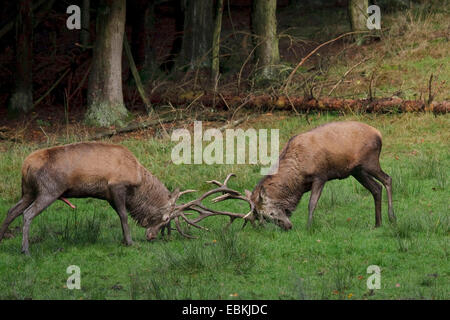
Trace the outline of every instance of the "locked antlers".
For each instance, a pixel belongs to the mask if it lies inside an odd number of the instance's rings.
[[[173,212],[170,217],[170,220],[175,220],[176,227],[179,233],[188,238],[194,238],[191,236],[186,234],[181,230],[180,219],[181,218],[187,223],[197,228],[206,230],[208,229],[198,224],[202,220],[210,216],[220,215],[229,217],[230,221],[227,226],[231,225],[235,219],[244,219],[244,227],[249,220],[253,225],[254,219],[252,214],[254,210],[254,205],[250,198],[244,195],[239,192],[228,187],[227,184],[230,178],[236,175],[233,173],[228,174],[223,183],[216,180],[207,181],[207,183],[214,184],[218,186],[217,188],[209,190],[198,198],[187,203],[179,205],[175,205]],[[223,193],[210,201],[216,203],[229,199],[239,199],[247,202],[250,206],[250,210],[247,214],[243,214],[224,211],[220,211],[209,208],[204,205],[203,200],[216,193]],[[185,211],[195,211],[200,215],[193,219],[188,219],[187,215],[193,214]],[[187,190],[179,193],[176,197],[175,202],[182,195],[190,192],[194,192],[196,190]]]

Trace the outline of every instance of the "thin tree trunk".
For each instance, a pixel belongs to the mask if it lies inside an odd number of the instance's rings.
[[[185,12],[184,0],[178,0],[174,2],[175,20],[175,38],[172,44],[170,52],[168,56],[160,66],[160,69],[166,72],[166,73],[171,72],[180,53],[182,47],[183,39],[182,35],[184,30]]]
[[[184,34],[181,52],[178,63],[181,66],[186,66],[190,69],[193,69],[197,67],[205,67],[207,68],[211,66],[211,48],[212,44],[213,16],[213,0],[186,0],[185,18],[184,29]]]
[[[155,5],[154,1],[150,1],[149,5],[148,5],[144,16],[145,32],[144,37],[145,35],[145,45],[143,50],[145,52],[143,61],[141,63],[143,68],[147,73],[151,73],[155,70],[156,66],[156,55],[152,46],[152,32],[155,26],[155,15],[154,8],[155,10],[154,4]]]
[[[276,75],[276,69],[275,65],[279,63],[280,58],[279,53],[277,30],[276,10],[277,4],[277,0],[253,0],[252,27],[253,31],[256,36],[255,45],[256,47],[255,52],[255,56],[258,66],[259,71],[258,76],[263,79],[273,79]]]
[[[223,8],[223,0],[216,0],[216,6],[215,25],[213,35],[212,53],[212,57],[211,78],[214,85],[218,80],[220,69],[220,61],[219,57],[220,49],[220,38],[222,22]]]
[[[132,28],[130,45],[136,65],[139,70],[146,69],[153,69],[154,65],[154,56],[151,44],[151,35],[150,30],[152,30],[154,25],[154,1],[144,0],[134,0],[129,2],[129,9],[128,15],[130,24]]]
[[[11,114],[26,113],[33,108],[32,85],[32,55],[33,23],[32,4],[31,0],[18,1],[18,14],[16,22],[16,61],[15,84],[14,91],[10,99],[8,109]]]
[[[367,30],[367,16],[368,0],[349,0],[348,9],[351,27],[353,31],[363,31]],[[355,36],[354,39],[359,39],[360,37]]]
[[[89,44],[90,40],[90,0],[83,0],[81,16],[81,26],[82,28],[80,36],[80,40],[83,50],[86,50],[86,48]]]
[[[146,95],[144,87],[142,84],[141,78],[138,71],[132,55],[131,49],[128,43],[126,34],[124,34],[124,50],[126,54],[129,63],[130,69],[136,84],[138,91],[141,96],[142,100],[143,100],[146,111],[148,114],[153,112],[153,110],[150,102]]]
[[[97,33],[94,48],[92,68],[89,80],[88,91],[88,109],[85,119],[88,124],[103,126],[109,126],[113,124],[120,124],[126,118],[128,113],[124,105],[122,87],[122,61],[123,39],[125,26],[126,0],[102,0],[98,9],[97,26]]]

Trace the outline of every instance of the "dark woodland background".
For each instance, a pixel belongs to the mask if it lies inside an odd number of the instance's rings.
[[[364,88],[357,92],[345,91],[345,81],[339,80],[323,84],[329,77],[328,70],[340,59],[366,64],[369,49],[377,51],[376,43],[385,40],[391,28],[368,31],[366,25],[368,4],[376,4],[381,6],[383,15],[407,10],[416,5],[431,11],[437,7],[434,1],[300,0],[163,0],[155,1],[133,0],[103,0],[55,1],[24,0],[4,2],[0,10],[0,126],[9,127],[23,126],[23,122],[39,127],[73,123],[91,126],[123,126],[138,115],[145,116],[154,111],[158,112],[169,106],[172,111],[182,106],[199,107],[205,112],[210,109],[221,110],[244,107],[256,110],[262,107],[301,108],[305,100],[293,100],[298,97],[302,99],[321,98],[327,91],[329,96],[340,98],[373,98],[375,72],[364,74]],[[66,27],[67,7],[74,4],[81,8],[82,30],[70,30]],[[431,104],[432,94],[426,99],[427,79],[423,79],[424,91],[415,99]],[[306,56],[321,44],[332,39],[336,39],[313,54]],[[389,95],[402,98],[402,92],[397,90]],[[340,107],[340,101],[328,101],[327,103]],[[305,56],[308,60],[306,64],[299,63]],[[281,96],[292,95],[292,100]],[[437,39],[443,34],[434,34]],[[131,48],[127,55],[127,44]]]

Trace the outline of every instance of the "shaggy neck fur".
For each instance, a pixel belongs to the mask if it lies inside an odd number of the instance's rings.
[[[286,150],[283,150],[282,154],[280,155],[278,173],[272,175],[268,175],[261,179],[253,192],[255,195],[259,194],[263,186],[266,194],[270,199],[272,203],[283,209],[293,212],[300,200],[304,192],[304,182],[301,168],[299,167],[286,156]]]
[[[161,222],[164,214],[168,212],[170,204],[169,203],[170,193],[166,187],[154,176],[144,168],[142,168],[142,181],[140,185],[129,192],[126,203],[127,209],[132,217],[143,227],[147,228]]]

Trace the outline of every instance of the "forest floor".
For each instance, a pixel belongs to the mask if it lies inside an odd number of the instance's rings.
[[[129,219],[134,243],[130,248],[122,244],[122,232],[117,214],[105,201],[90,199],[71,199],[78,209],[73,210],[59,200],[34,219],[31,228],[31,258],[21,254],[21,218],[13,223],[7,238],[0,243],[0,299],[340,299],[449,299],[450,278],[449,237],[448,169],[450,165],[449,115],[415,114],[375,115],[351,115],[341,116],[325,113],[312,115],[308,124],[302,116],[278,113],[248,121],[243,127],[280,128],[280,148],[293,135],[333,120],[355,120],[367,123],[379,129],[384,137],[380,165],[393,179],[394,208],[399,222],[394,225],[389,223],[387,217],[386,192],[383,193],[383,226],[375,229],[374,205],[372,195],[352,178],[327,183],[316,210],[312,230],[306,230],[308,193],[292,215],[293,229],[286,232],[271,224],[240,229],[242,223],[237,221],[227,233],[224,229],[227,219],[212,216],[201,223],[211,231],[189,229],[198,239],[185,239],[175,231],[170,237],[149,242],[145,240],[145,230]],[[149,136],[145,139],[125,138],[121,142],[135,154],[141,163],[165,183],[168,188],[196,189],[204,193],[209,187],[204,181],[212,179],[222,180],[231,171],[238,175],[230,181],[230,187],[241,191],[253,188],[261,177],[258,165],[174,165],[171,161],[171,150],[175,143],[164,137]],[[4,219],[7,211],[20,197],[20,168],[23,160],[34,148],[34,144],[11,144],[3,147],[0,164],[0,222]],[[67,290],[67,269],[71,264],[81,268],[81,290]],[[367,269],[371,264],[381,267],[381,289],[371,291],[366,285],[369,275]],[[248,209],[243,203],[231,201],[215,205],[221,210],[247,213]],[[184,196],[180,203],[194,198],[196,194]]]

